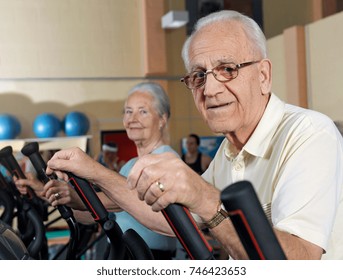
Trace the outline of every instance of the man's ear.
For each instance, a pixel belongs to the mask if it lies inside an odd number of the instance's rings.
[[[272,67],[271,63],[269,59],[263,59],[260,63],[260,74],[259,76],[260,80],[260,84],[261,92],[263,95],[268,94],[271,92],[272,78]]]

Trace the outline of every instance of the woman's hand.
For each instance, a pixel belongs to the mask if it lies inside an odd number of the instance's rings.
[[[37,196],[43,199],[45,199],[44,195],[42,195],[44,184],[39,180],[31,173],[25,173],[26,179],[18,179],[18,178],[14,176],[13,179],[14,182],[17,188],[22,195],[27,195],[29,191],[28,192],[28,187],[30,187],[35,192]]]
[[[60,180],[52,180],[50,181],[45,185],[43,189],[43,193],[46,198],[52,206],[56,207],[58,205],[66,205],[74,209],[83,210],[87,209],[86,208],[78,195],[75,190],[64,181],[59,179]]]

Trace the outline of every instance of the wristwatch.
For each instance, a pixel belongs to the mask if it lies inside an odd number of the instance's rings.
[[[223,205],[221,204],[220,203],[217,212],[209,221],[205,222],[204,221],[204,225],[208,228],[211,229],[217,226],[229,216],[227,212],[223,209]]]

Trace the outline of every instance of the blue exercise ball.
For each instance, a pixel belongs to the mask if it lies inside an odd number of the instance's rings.
[[[36,137],[41,138],[45,138],[56,137],[59,132],[61,129],[61,123],[58,117],[55,115],[51,113],[42,113],[44,114],[37,115],[33,123],[33,130]]]
[[[0,139],[2,140],[9,139],[13,139],[17,137],[20,134],[21,130],[21,125],[19,121],[15,116],[8,114],[0,114]]]
[[[74,111],[65,115],[63,122],[64,130],[66,136],[79,136],[84,135],[88,132],[90,125],[89,119],[88,118],[85,114],[81,112]]]

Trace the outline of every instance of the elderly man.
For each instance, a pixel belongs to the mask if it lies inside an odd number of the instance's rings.
[[[206,180],[197,180],[175,162],[161,157],[157,159],[144,159],[136,167],[129,178],[131,186],[136,187],[141,199],[152,205],[154,210],[160,210],[172,202],[179,202],[186,205],[207,223],[215,216],[218,205],[218,194],[213,193],[213,186],[221,189],[233,182],[244,179],[252,181],[262,205],[271,203],[272,222],[278,238],[288,258],[305,259],[320,259],[325,251],[323,257],[334,258],[343,258],[343,244],[340,240],[343,222],[341,201],[342,179],[342,141],[332,121],[319,113],[285,104],[271,93],[271,64],[266,55],[265,38],[255,22],[233,11],[222,11],[201,19],[192,35],[185,44],[183,51],[184,62],[189,74],[182,78],[187,87],[191,89],[197,108],[213,132],[222,134],[226,137],[209,169],[202,177]],[[226,220],[210,230],[234,258],[244,257],[240,244],[233,238],[234,234],[230,221]],[[162,195],[157,195],[153,184],[156,180],[163,183],[166,190]],[[163,171],[164,160],[168,161],[168,172]]]
[[[245,180],[251,181],[262,204],[270,205],[273,228],[288,259],[343,259],[343,241],[342,192],[343,180],[342,171],[343,147],[342,138],[332,121],[320,113],[286,104],[271,92],[271,61],[267,59],[265,38],[261,30],[253,20],[234,11],[222,11],[200,19],[193,33],[186,42],[183,49],[183,57],[188,74],[182,80],[191,91],[196,105],[204,120],[213,132],[222,134],[226,137],[206,172],[201,176],[194,173],[182,160],[171,154],[147,155],[138,160],[128,177],[129,191],[124,190],[125,183],[115,175],[107,176],[97,181],[104,189],[107,195],[120,207],[124,208],[154,230],[170,234],[170,230],[165,224],[161,215],[157,216],[141,205],[140,210],[135,205],[136,201],[124,202],[124,198],[131,192],[147,203],[156,212],[175,202],[185,205],[199,217],[232,258],[237,259],[246,259],[247,255],[229,219],[220,218],[220,190],[234,182]],[[81,152],[76,150],[57,153],[53,159],[48,163],[49,169],[68,170],[93,181],[100,172],[84,172],[91,170],[93,165],[85,160]],[[78,162],[89,166],[82,170],[76,166]],[[109,187],[116,184],[116,188]]]

